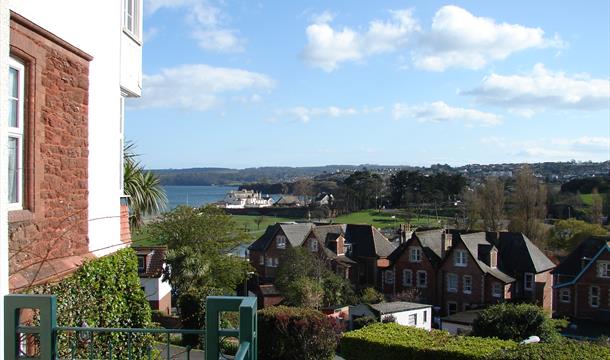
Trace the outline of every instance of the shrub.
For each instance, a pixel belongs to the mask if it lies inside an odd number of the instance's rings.
[[[371,287],[367,287],[362,290],[361,297],[361,302],[367,304],[375,304],[383,301],[385,296],[375,289]]]
[[[53,294],[57,296],[57,321],[59,326],[78,327],[85,323],[90,327],[125,328],[143,328],[152,327],[150,307],[141,288],[137,270],[137,258],[132,249],[124,249],[113,254],[87,262],[69,277],[56,284],[49,284],[34,288],[31,292],[38,294]],[[95,335],[93,346],[96,355],[103,359],[108,357],[108,345],[111,341],[115,355],[127,351],[127,334],[112,333]],[[137,334],[132,337],[133,358],[143,358],[146,354],[148,346],[152,345],[152,335]],[[58,345],[59,354],[63,358],[69,354],[71,344],[67,333],[60,333]],[[88,345],[82,342],[77,349],[77,358],[84,358],[88,356]]]
[[[396,322],[396,318],[395,316],[390,314],[391,315],[386,316],[382,319],[382,323],[385,323]]]
[[[432,359],[445,360],[460,360],[485,359],[489,356],[503,350],[516,348],[517,344],[511,341],[485,338],[454,336],[445,331],[435,330],[429,331],[412,327],[402,326],[395,323],[377,323],[355,331],[345,333],[341,339],[340,352],[346,359],[353,360],[382,359],[387,360],[428,360]]]
[[[560,344],[552,344],[544,343],[521,345],[515,349],[496,354],[489,357],[489,360],[544,360],[548,359],[559,360],[605,360],[610,359],[610,348],[586,342],[578,342],[569,340],[565,340]]]
[[[556,324],[540,307],[530,304],[499,304],[490,307],[481,312],[479,316],[473,323],[473,336],[496,337],[502,339],[520,341],[525,339],[533,335],[539,336],[544,342],[553,342],[561,340],[561,336],[555,325]]]
[[[282,360],[286,359],[297,360],[324,360],[333,358],[339,338],[339,330],[334,321],[318,311],[313,309],[279,306],[263,309],[258,312],[258,339],[259,359],[264,360]]]
[[[353,320],[353,326],[354,330],[356,330],[375,323],[377,322],[377,319],[371,316],[362,316],[364,317],[359,317]]]

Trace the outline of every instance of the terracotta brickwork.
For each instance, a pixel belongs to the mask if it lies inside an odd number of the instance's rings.
[[[11,18],[10,33],[10,54],[25,64],[24,163],[24,199],[23,210],[9,212],[10,275],[31,269],[31,265],[75,255],[88,253],[88,180],[88,90],[89,58],[26,21]]]
[[[120,238],[123,243],[131,243],[131,236],[129,222],[129,208],[125,197],[121,199],[120,220]]]

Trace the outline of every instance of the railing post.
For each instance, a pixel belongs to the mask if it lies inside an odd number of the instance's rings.
[[[39,310],[39,325],[23,330],[23,333],[36,334],[39,338],[39,359],[50,360],[55,359],[56,353],[56,342],[55,331],[57,326],[56,313],[56,297],[53,295],[6,295],[4,305],[5,325],[5,336],[4,359],[18,359],[20,348],[19,336],[20,332],[20,309],[26,309]]]
[[[240,345],[247,346],[246,360],[257,360],[257,330],[256,297],[233,297],[211,296],[206,299],[206,333],[205,360],[218,360],[220,355],[219,342],[220,335],[238,336]],[[219,313],[223,311],[239,312],[239,316],[240,322],[238,330],[232,329],[219,329]]]
[[[220,304],[215,297],[208,297],[206,300],[206,315],[205,313],[206,320],[205,324],[206,328],[205,339],[206,337],[204,353],[205,351],[205,360],[219,360],[219,345],[218,341],[219,337],[219,306]]]
[[[257,306],[256,304],[257,300],[256,297],[247,297],[241,302],[239,310],[239,317],[240,321],[239,330],[239,339],[240,343],[245,342],[249,342],[249,350],[246,356],[246,360],[256,360],[257,358],[257,316],[256,310]]]

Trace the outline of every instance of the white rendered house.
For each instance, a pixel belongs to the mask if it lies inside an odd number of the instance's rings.
[[[398,325],[411,326],[427,330],[431,330],[432,324],[432,305],[399,301],[397,302],[384,302],[376,304],[361,304],[354,306],[350,306],[349,310],[349,314],[351,322],[357,318],[367,316],[373,317],[380,321],[388,321],[391,317]]]

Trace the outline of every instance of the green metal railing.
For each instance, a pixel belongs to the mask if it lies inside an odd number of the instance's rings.
[[[66,327],[57,326],[57,314],[56,299],[54,295],[6,295],[5,300],[5,342],[4,359],[12,360],[101,359],[161,359],[196,358],[208,360],[228,359],[220,351],[220,338],[233,337],[238,339],[239,345],[234,360],[257,360],[257,305],[255,297],[208,297],[206,301],[206,329],[148,329],[126,328]],[[200,336],[203,352],[187,347],[175,347],[171,345],[171,334]],[[220,316],[221,312],[239,312],[239,329],[220,329]],[[36,314],[36,325],[24,326],[21,322],[22,310],[29,310]],[[149,345],[144,349],[136,348],[135,339],[147,337]]]

